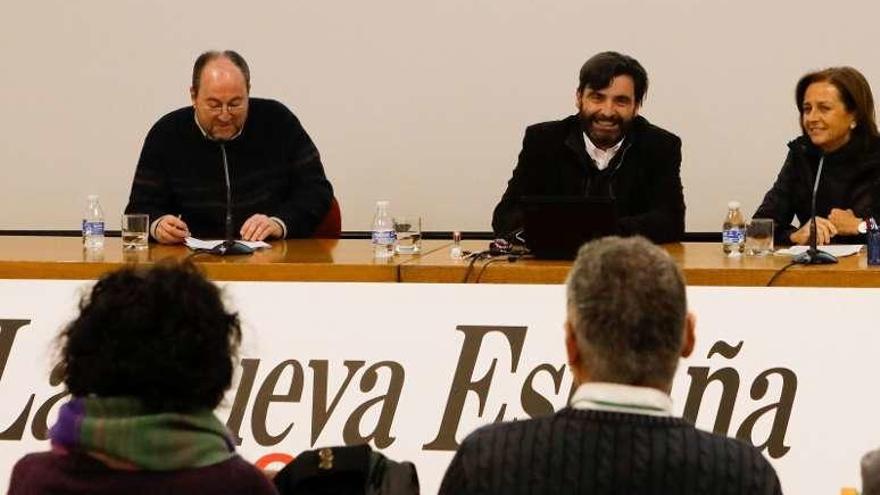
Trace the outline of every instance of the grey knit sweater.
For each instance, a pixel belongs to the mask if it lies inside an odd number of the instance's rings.
[[[494,424],[479,429],[467,437],[448,468],[439,494],[625,494],[629,495],[654,494],[673,495],[682,494],[781,494],[781,487],[775,471],[757,449],[740,441],[701,431],[682,419],[612,412],[566,408],[551,416],[528,420]]]

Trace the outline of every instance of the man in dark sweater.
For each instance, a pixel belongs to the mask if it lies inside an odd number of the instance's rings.
[[[211,238],[226,238],[228,223],[233,236],[248,240],[310,236],[327,213],[333,197],[332,187],[325,176],[318,150],[293,113],[277,101],[249,97],[250,73],[245,60],[235,51],[204,52],[195,62],[190,91],[193,105],[168,113],[154,125],[146,137],[134,178],[126,213],[146,213],[151,217],[150,235],[161,243],[180,243],[189,235]],[[227,218],[227,205],[231,205],[231,216]]]
[[[679,357],[686,357],[693,351],[695,319],[686,309],[685,284],[681,273],[667,253],[639,236],[625,239],[611,237],[585,244],[581,249],[567,280],[567,316],[564,335],[569,365],[577,387],[569,406],[550,416],[482,427],[467,437],[451,462],[441,486],[440,494],[624,494],[690,495],[716,493],[760,495],[782,493],[775,471],[757,449],[738,440],[704,432],[672,414],[669,393]]]
[[[681,142],[677,136],[651,124],[638,114],[647,90],[648,80],[645,70],[635,59],[615,52],[603,52],[589,59],[581,68],[576,97],[577,114],[560,121],[545,122],[530,126],[526,131],[518,161],[505,193],[495,209],[492,223],[495,234],[500,237],[511,237],[523,227],[523,212],[520,202],[523,196],[562,196],[608,198],[614,199],[618,217],[618,232],[622,235],[641,234],[658,243],[679,241],[683,233],[685,208],[680,174]]]

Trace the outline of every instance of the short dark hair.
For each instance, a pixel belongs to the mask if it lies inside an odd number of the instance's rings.
[[[638,105],[642,103],[648,88],[648,77],[646,71],[638,61],[632,57],[611,51],[607,51],[595,55],[586,61],[580,69],[578,93],[582,93],[587,86],[594,90],[600,90],[610,85],[613,78],[622,75],[628,75],[633,79],[634,85],[635,100]]]
[[[221,58],[225,58],[231,61],[242,73],[246,83],[246,87],[248,92],[250,91],[250,73],[248,64],[240,54],[232,50],[227,50],[219,51],[214,50],[207,51],[199,55],[194,64],[192,76],[192,89],[196,95],[199,91],[202,73],[206,65],[213,60]]]
[[[803,103],[807,89],[811,84],[819,82],[826,82],[835,86],[846,109],[854,114],[856,126],[852,133],[866,144],[868,139],[878,136],[873,95],[869,84],[864,75],[855,68],[844,66],[842,67],[833,67],[809,73],[803,76],[797,83],[795,94],[802,131],[806,134],[806,130],[803,127]]]
[[[672,381],[682,349],[687,308],[684,278],[672,258],[661,248],[642,237],[607,237],[581,246],[567,281],[568,313],[585,366],[592,380],[637,385],[666,385]]]
[[[241,338],[239,315],[225,311],[219,288],[203,277],[191,263],[163,263],[152,268],[128,267],[102,276],[80,302],[78,317],[65,327],[60,336],[60,369],[69,392],[76,396],[133,397],[141,400],[145,409],[154,412],[187,412],[203,409],[214,409],[221,401],[232,380],[234,363]]]

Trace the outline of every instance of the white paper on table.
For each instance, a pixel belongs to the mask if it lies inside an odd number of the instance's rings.
[[[195,250],[202,249],[212,249],[225,241],[221,240],[203,240],[192,237],[187,237],[185,240],[185,245],[191,249]],[[240,240],[236,241],[253,249],[266,248],[271,248],[271,245],[263,241],[247,241]]]
[[[817,247],[819,250],[824,251],[836,257],[844,257],[857,254],[863,247],[863,245],[822,245]],[[810,248],[807,246],[793,246],[787,249],[781,249],[775,252],[778,254],[785,254],[794,256],[805,252]]]

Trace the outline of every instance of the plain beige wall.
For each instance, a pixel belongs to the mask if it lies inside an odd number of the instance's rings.
[[[368,230],[376,199],[391,199],[393,212],[422,213],[426,230],[489,230],[491,211],[504,189],[528,124],[574,113],[573,98],[579,66],[595,52],[612,48],[636,56],[648,70],[651,83],[643,114],[657,124],[679,134],[684,141],[682,173],[688,207],[688,231],[718,231],[728,199],[739,199],[750,215],[774,179],[784,158],[786,142],[798,133],[792,93],[795,82],[806,70],[845,63],[861,69],[876,88],[880,77],[876,43],[880,3],[873,1],[711,1],[457,0],[331,1],[269,0],[262,2],[141,0],[85,1],[60,0],[27,2],[3,0],[0,6],[0,122],[2,177],[0,229],[78,229],[87,193],[100,194],[111,229],[118,226],[144,135],[157,117],[188,102],[188,81],[193,59],[206,48],[235,48],[243,54],[252,66],[254,95],[278,98],[297,114],[321,151],[325,167],[342,205],[345,230]]]

